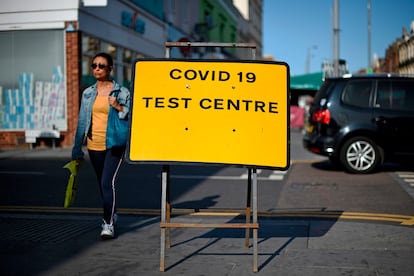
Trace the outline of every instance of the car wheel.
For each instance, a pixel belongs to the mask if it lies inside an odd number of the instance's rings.
[[[381,160],[380,151],[379,147],[370,139],[366,137],[354,137],[345,142],[340,152],[340,160],[342,164],[346,170],[352,173],[360,173],[358,174],[368,173],[372,172],[377,166]]]

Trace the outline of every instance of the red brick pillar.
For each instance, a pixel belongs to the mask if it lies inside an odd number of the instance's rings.
[[[81,74],[81,48],[80,44],[81,40],[81,35],[77,28],[77,22],[67,22],[66,26],[70,23],[74,26],[75,31],[70,32],[66,32],[65,40],[66,56],[66,62],[67,108],[67,132],[63,134],[63,139],[61,142],[61,146],[65,147],[73,145],[75,132],[76,130],[78,113],[79,113],[81,90],[80,92]]]

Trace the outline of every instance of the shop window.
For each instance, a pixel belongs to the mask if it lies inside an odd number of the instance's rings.
[[[131,50],[127,49],[123,49],[123,83],[122,85],[128,88],[129,88],[131,84],[132,72],[133,52]]]
[[[122,85],[128,88],[129,89],[131,88],[132,80],[132,74],[134,63],[138,58],[144,58],[144,56],[138,53],[134,53],[134,52],[128,49],[124,49],[123,52],[123,80]]]
[[[96,79],[94,78],[92,70],[90,66],[91,66],[93,58],[93,56],[83,55],[82,58],[82,84],[81,89],[83,90],[87,87],[91,85],[96,82]]]
[[[142,56],[128,49],[122,48],[110,43],[84,34],[82,37],[82,83],[81,90],[83,90],[97,81],[93,76],[93,72],[90,66],[92,64],[93,58],[97,53],[102,52],[108,53],[112,56],[114,64],[114,70],[112,73],[112,78],[124,86],[130,89],[132,74],[132,64],[135,59]]]
[[[66,86],[64,64],[64,32],[60,30],[32,30],[30,31],[14,31],[0,32],[0,73],[0,130],[50,129],[67,130],[66,108]]]
[[[117,47],[114,45],[113,44],[102,41],[101,40],[100,47],[100,52],[104,52],[110,54],[112,56],[114,63],[117,61],[117,57],[116,55],[117,51]]]
[[[96,79],[94,78],[92,70],[89,66],[92,64],[92,60],[95,55],[100,52],[104,52],[110,54],[113,59],[115,69],[117,66],[117,47],[113,44],[103,41],[91,36],[83,34],[82,37],[82,80],[81,89],[82,91],[87,87],[95,83]],[[115,79],[117,77],[113,76]]]
[[[133,54],[132,56],[132,51],[127,49],[123,49],[123,63],[131,64],[132,62]]]
[[[99,41],[98,39],[87,35],[83,35],[82,38],[82,47],[83,53],[88,53],[92,55],[93,55],[98,52],[99,48]]]
[[[123,67],[123,71],[124,79],[122,85],[127,88],[130,89],[130,88],[132,81],[132,67],[130,66],[125,66]]]

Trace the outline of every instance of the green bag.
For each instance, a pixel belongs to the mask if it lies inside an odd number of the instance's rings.
[[[64,204],[64,208],[68,208],[68,207],[72,206],[73,203],[75,198],[78,181],[77,176],[78,172],[83,164],[83,160],[72,160],[63,166],[63,168],[65,168],[69,170],[70,171],[70,175],[68,180],[68,184],[67,184],[65,197]]]

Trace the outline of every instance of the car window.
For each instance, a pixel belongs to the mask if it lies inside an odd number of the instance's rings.
[[[321,99],[326,98],[331,92],[331,91],[335,84],[335,81],[330,80],[326,80],[323,84],[319,90],[316,94],[313,101],[314,104],[321,104]]]
[[[359,107],[369,107],[372,82],[371,80],[350,80],[345,87],[342,94],[342,99],[343,103],[354,106]]]
[[[376,107],[384,109],[403,110],[414,110],[414,81],[404,80],[381,80],[378,82],[378,86],[375,104]]]

